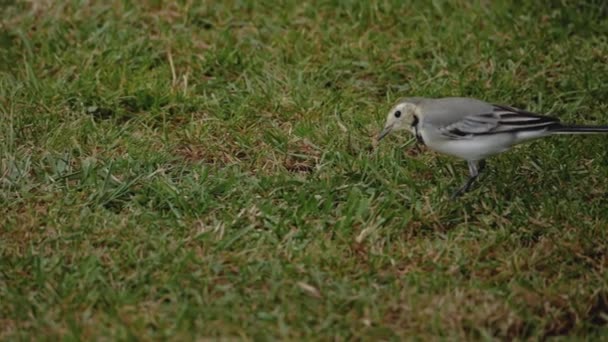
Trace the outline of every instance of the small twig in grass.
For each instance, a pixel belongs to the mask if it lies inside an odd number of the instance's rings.
[[[300,281],[297,284],[299,288],[305,292],[305,293],[314,298],[320,298],[322,297],[320,291],[315,287],[307,283]]]
[[[188,91],[188,81],[189,73],[187,70],[186,74],[183,75],[183,88],[184,96],[186,96]]]
[[[177,78],[173,60],[171,51],[169,48],[167,51],[167,55],[171,71],[172,77],[172,87],[174,87],[175,86],[177,82]]]

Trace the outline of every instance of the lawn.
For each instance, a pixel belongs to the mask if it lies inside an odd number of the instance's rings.
[[[381,128],[390,107],[402,96],[468,96],[548,114],[581,124],[608,124],[608,3],[601,1],[398,1],[177,1],[0,0],[0,339],[85,340],[180,340],[214,338],[308,340],[487,339],[542,339],[550,337],[608,338],[608,136],[561,136],[534,142],[487,161],[488,169],[472,192],[453,202],[448,195],[466,179],[467,169],[463,162],[423,149],[407,134],[391,135],[374,149],[373,138]]]

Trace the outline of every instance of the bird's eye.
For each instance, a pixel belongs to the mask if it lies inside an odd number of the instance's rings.
[[[399,110],[395,112],[394,115],[396,118],[399,118],[401,115],[402,114],[401,111],[399,111]]]

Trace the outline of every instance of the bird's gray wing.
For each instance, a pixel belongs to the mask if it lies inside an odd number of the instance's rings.
[[[442,135],[451,139],[469,139],[481,135],[504,133],[515,133],[527,131],[544,131],[552,127],[559,126],[559,119],[536,114],[512,107],[492,104],[473,99],[463,98],[446,98],[436,100],[426,101],[421,107],[424,114],[424,126],[436,129]]]

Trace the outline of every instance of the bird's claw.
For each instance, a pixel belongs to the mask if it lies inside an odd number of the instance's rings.
[[[468,187],[466,185],[459,188],[451,194],[450,199],[450,200],[454,200],[461,196],[466,192],[468,191]]]

